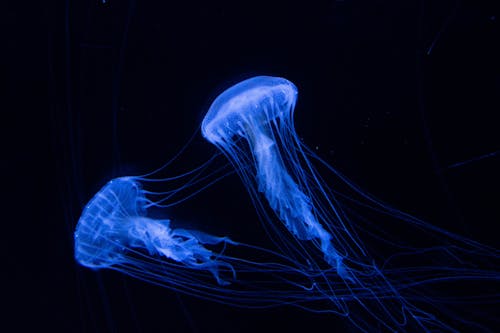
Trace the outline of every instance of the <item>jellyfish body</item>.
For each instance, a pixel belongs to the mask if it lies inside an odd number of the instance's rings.
[[[225,283],[219,276],[219,267],[223,266],[231,268],[229,264],[218,261],[214,253],[204,246],[213,245],[223,242],[233,242],[227,238],[209,235],[201,232],[184,229],[171,228],[169,220],[156,220],[146,216],[146,208],[149,202],[144,193],[140,184],[133,177],[124,177],[112,180],[103,187],[86,206],[77,225],[75,233],[75,258],[81,265],[93,268],[105,268],[122,264],[126,264],[132,261],[130,250],[144,250],[150,255],[157,255],[192,268],[210,271],[221,285]]]
[[[223,93],[213,102],[202,123],[202,134],[210,142],[225,150],[234,159],[234,142],[240,138],[244,138],[248,143],[255,159],[258,190],[264,194],[271,207],[278,215],[289,231],[300,240],[317,240],[327,262],[337,269],[338,273],[344,277],[348,277],[347,272],[343,267],[341,257],[331,243],[332,237],[323,227],[313,214],[311,200],[303,191],[292,177],[285,166],[274,136],[271,126],[280,124],[293,125],[289,120],[292,118],[297,96],[297,89],[294,84],[285,79],[265,76],[259,76],[244,81],[235,85]]]

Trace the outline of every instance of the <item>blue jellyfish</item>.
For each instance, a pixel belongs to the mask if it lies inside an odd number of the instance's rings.
[[[411,331],[456,330],[449,323],[461,323],[479,329],[484,328],[449,309],[448,304],[474,304],[478,299],[490,301],[493,297],[470,297],[440,293],[441,288],[463,282],[466,290],[468,281],[498,282],[498,250],[441,229],[385,204],[359,187],[319,157],[299,140],[294,128],[293,115],[298,91],[293,83],[283,78],[259,76],[244,81],[226,90],[213,102],[201,125],[202,135],[219,149],[208,161],[181,175],[165,178],[157,177],[171,162],[148,174],[114,179],[104,186],[87,204],[78,222],[75,233],[75,258],[81,265],[94,269],[112,269],[148,282],[198,297],[236,306],[251,308],[290,305],[321,313],[333,313],[344,317],[361,331],[385,330],[406,332]],[[177,206],[233,172],[238,173],[252,199],[258,216],[272,243],[270,248],[240,242],[236,239],[187,228],[174,218],[160,219],[153,217],[151,209],[173,208],[167,213],[171,215]],[[223,153],[234,167],[230,171],[228,163],[214,169],[212,163]]]
[[[177,263],[196,270],[205,270],[211,272],[220,285],[225,283],[220,277],[220,269],[232,271],[231,265],[221,260],[211,251],[204,246],[222,243],[233,243],[230,239],[223,237],[216,237],[197,231],[176,228],[172,228],[169,220],[160,220],[148,218],[146,214],[146,208],[149,202],[144,193],[139,183],[132,177],[123,177],[112,180],[101,189],[88,204],[85,208],[80,219],[75,232],[75,259],[84,266],[96,269],[129,264],[133,260],[128,251],[135,253],[142,249],[151,256],[163,257]]]
[[[426,302],[421,294],[424,287],[450,281],[473,279],[495,281],[500,277],[497,271],[481,270],[474,264],[479,258],[498,259],[498,251],[433,226],[387,205],[361,189],[317,156],[300,141],[294,129],[293,114],[297,97],[297,89],[294,84],[283,78],[259,76],[241,82],[226,90],[213,102],[202,123],[202,135],[226,155],[239,173],[255,203],[267,229],[281,251],[294,259],[301,269],[328,270],[332,289],[322,291],[330,296],[331,306],[350,319],[360,329],[370,331],[375,325],[392,331],[453,329],[433,314],[448,311],[429,295]],[[335,186],[330,186],[323,180],[313,161],[327,171]],[[399,231],[403,225],[409,236],[405,239],[388,228],[392,225]],[[322,260],[318,260],[318,253],[322,253]],[[475,259],[468,266],[467,259]],[[414,266],[416,262],[422,262],[422,266]],[[461,321],[456,316],[452,320]]]
[[[213,102],[202,123],[202,134],[207,140],[223,149],[236,164],[238,170],[244,170],[247,162],[241,160],[239,152],[235,150],[234,138],[245,138],[251,152],[255,160],[257,190],[263,193],[272,209],[276,211],[280,219],[294,236],[301,240],[307,240],[316,241],[319,245],[326,261],[337,269],[339,274],[348,278],[347,272],[342,265],[342,257],[332,245],[332,235],[321,224],[313,213],[313,206],[310,198],[303,190],[298,182],[294,179],[285,166],[285,161],[281,155],[271,126],[283,126],[283,130],[293,131],[293,123],[285,121],[292,119],[297,93],[296,87],[288,79],[260,76],[241,82],[222,94]],[[287,145],[283,149],[287,151]],[[296,137],[290,136],[292,140]]]

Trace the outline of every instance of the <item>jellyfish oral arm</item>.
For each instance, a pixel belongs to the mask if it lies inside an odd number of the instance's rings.
[[[345,270],[342,266],[342,259],[333,246],[331,242],[332,237],[321,225],[312,212],[312,206],[307,196],[301,191],[299,187],[286,170],[276,146],[275,142],[261,132],[257,132],[252,134],[253,150],[256,159],[257,179],[259,191],[264,194],[272,209],[278,214],[280,219],[294,236],[301,240],[312,240],[316,239],[320,241],[320,246],[324,256],[325,261],[332,266],[337,268],[338,274],[343,275]]]
[[[150,255],[159,255],[192,268],[209,270],[214,276],[220,285],[228,284],[220,278],[219,267],[225,267],[233,271],[231,265],[215,259],[216,255],[204,246],[206,244],[214,245],[219,243],[226,242],[236,244],[225,237],[218,237],[204,234],[199,232],[195,232],[185,229],[174,229],[170,228],[170,220],[156,220],[145,217],[136,217],[132,219],[131,227],[128,232],[129,246],[133,248],[142,248],[148,251]]]

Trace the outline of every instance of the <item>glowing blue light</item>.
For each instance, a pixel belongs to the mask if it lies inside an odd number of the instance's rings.
[[[134,179],[130,177],[125,177],[112,180],[101,189],[88,204],[82,214],[75,233],[75,256],[79,263],[90,268],[102,268],[126,264],[131,261],[130,254],[141,249],[146,250],[149,255],[163,257],[191,268],[210,271],[221,285],[223,281],[219,278],[219,269],[222,265],[232,271],[230,264],[217,260],[213,252],[203,246],[214,245],[225,242],[235,244],[227,238],[213,236],[196,231],[170,228],[170,220],[157,220],[146,217],[146,208],[150,203],[143,192],[140,184]]]
[[[297,89],[292,83],[285,79],[272,77],[261,76],[246,80],[228,89],[215,100],[202,122],[202,133],[207,140],[217,145],[227,153],[236,164],[241,164],[239,154],[234,148],[235,138],[245,138],[255,159],[258,190],[263,193],[271,206],[292,234],[301,240],[318,240],[326,261],[338,270],[343,277],[347,277],[346,272],[342,265],[342,258],[332,245],[332,235],[324,229],[313,213],[311,200],[303,191],[286,168],[272,130],[272,126],[284,126],[284,129],[293,130],[292,116],[297,96]],[[243,169],[245,165],[238,165],[239,169]],[[296,138],[291,136],[291,141]]]
[[[80,264],[96,269],[111,268],[143,280],[199,297],[243,307],[259,307],[293,305],[312,311],[334,313],[345,317],[355,326],[364,331],[371,331],[374,327],[395,331],[453,330],[446,322],[462,321],[445,307],[460,297],[439,294],[439,287],[450,281],[500,281],[496,261],[500,257],[497,250],[443,230],[387,205],[361,189],[336,169],[326,163],[299,140],[294,128],[293,115],[297,97],[297,86],[282,78],[259,76],[244,81],[226,90],[213,102],[202,123],[201,130],[204,137],[218,148],[231,162],[251,196],[262,224],[277,249],[268,249],[193,230],[181,228],[183,222],[153,219],[149,215],[149,208],[174,207],[231,173],[226,167],[210,171],[210,165],[218,154],[202,165],[184,174],[168,178],[152,178],[161,168],[143,176],[118,178],[105,185],[86,206],[78,223],[75,234],[75,257]],[[159,192],[144,190],[144,184],[168,185],[173,180],[173,189]],[[172,199],[183,191],[188,193],[179,199]]]

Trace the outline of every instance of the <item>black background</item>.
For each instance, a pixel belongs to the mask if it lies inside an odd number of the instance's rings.
[[[341,319],[288,308],[265,310],[241,310],[191,298],[108,271],[93,272],[76,265],[73,259],[72,234],[83,205],[112,177],[149,171],[172,158],[197,129],[212,99],[229,86],[253,75],[283,76],[296,84],[300,92],[294,122],[303,141],[359,185],[393,205],[440,226],[498,247],[497,225],[500,220],[498,154],[455,167],[451,165],[500,150],[498,123],[500,79],[498,10],[488,1],[306,1],[299,3],[283,1],[194,1],[176,2],[112,1],[104,3],[97,1],[45,2],[28,6],[24,1],[2,4],[3,58],[2,120],[1,125],[3,192],[2,274],[4,326],[20,331],[45,328],[52,332],[266,332],[276,328],[290,332],[344,331],[348,328]],[[238,178],[233,176],[208,189],[207,193],[167,212],[177,219],[198,225],[215,234],[239,233],[251,239],[262,233],[255,227],[256,215]],[[214,149],[198,135],[172,171],[188,170],[214,153]]]

